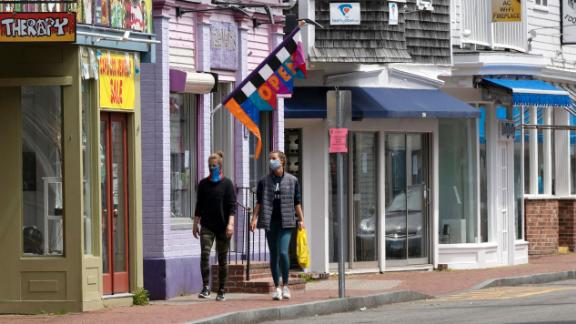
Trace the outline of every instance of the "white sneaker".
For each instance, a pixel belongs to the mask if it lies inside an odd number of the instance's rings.
[[[274,301],[275,300],[281,300],[282,298],[282,291],[280,287],[277,287],[274,292],[272,297]]]
[[[290,291],[288,287],[289,286],[284,286],[282,289],[282,295],[283,299],[290,299],[291,297]]]

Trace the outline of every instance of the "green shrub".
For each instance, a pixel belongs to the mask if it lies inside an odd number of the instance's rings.
[[[149,292],[145,289],[141,287],[136,289],[133,293],[133,305],[143,306],[144,305],[148,305],[149,303]]]

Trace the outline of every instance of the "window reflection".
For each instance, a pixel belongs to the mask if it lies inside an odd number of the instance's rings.
[[[23,179],[23,252],[28,255],[64,255],[64,205],[62,179],[62,108],[61,88],[57,86],[51,87],[22,87],[22,129]]]

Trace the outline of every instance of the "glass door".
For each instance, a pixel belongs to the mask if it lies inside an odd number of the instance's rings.
[[[117,113],[101,113],[100,140],[101,193],[102,197],[102,247],[104,294],[124,293],[129,291],[129,277],[128,230],[129,226],[128,217],[127,160],[126,129],[126,115]]]
[[[371,132],[355,132],[351,134],[349,161],[349,179],[348,184],[352,187],[348,190],[353,193],[349,198],[349,264],[349,268],[362,267],[376,267],[378,259],[378,237],[377,233],[378,215],[378,183],[377,133]]]
[[[385,204],[386,252],[387,266],[398,266],[416,264],[429,264],[429,214],[428,210],[429,182],[429,140],[427,134],[385,134],[385,162],[386,195]]]
[[[344,202],[345,218],[342,225],[345,229],[346,238],[339,238],[339,221],[336,214],[337,206],[336,155],[330,154],[330,212],[329,249],[331,266],[336,268],[338,260],[338,245],[341,241],[344,246],[345,259],[349,269],[358,268],[377,267],[378,255],[378,179],[378,132],[352,132],[349,136],[349,150],[344,160],[344,194],[346,198]]]

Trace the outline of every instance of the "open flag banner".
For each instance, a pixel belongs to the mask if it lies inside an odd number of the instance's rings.
[[[307,74],[305,59],[301,41],[300,28],[296,27],[284,40],[265,60],[224,99],[223,106],[246,127],[258,140],[255,152],[255,160],[259,157],[262,147],[261,135],[258,127],[260,111],[271,111],[277,108],[277,94],[292,94],[295,78],[305,78]]]

